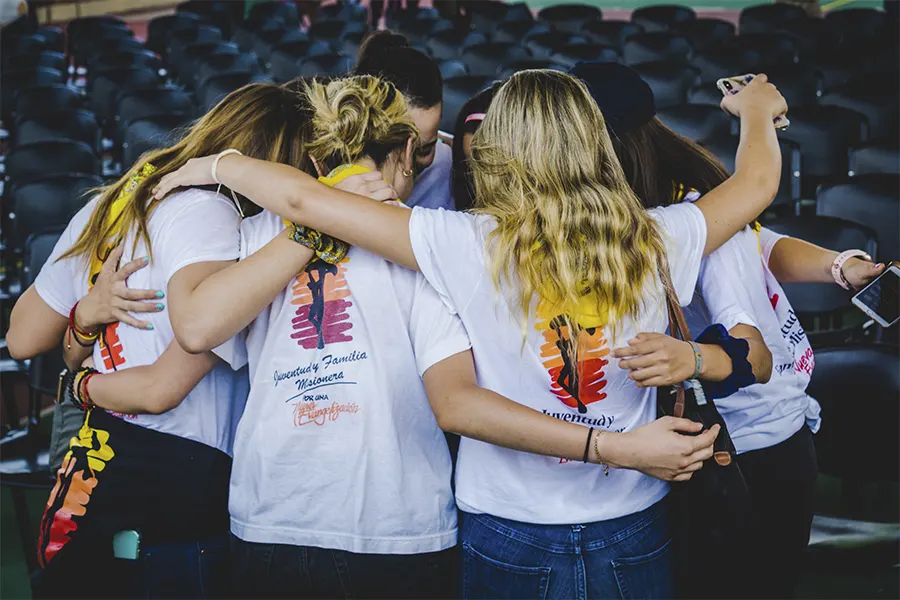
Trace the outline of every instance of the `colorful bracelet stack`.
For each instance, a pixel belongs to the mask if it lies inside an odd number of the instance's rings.
[[[99,373],[96,369],[86,367],[76,372],[74,377],[71,380],[70,397],[74,406],[79,409],[86,412],[95,407],[88,391],[88,383],[93,376]]]
[[[314,229],[301,225],[291,223],[290,226],[292,240],[313,250],[318,258],[327,263],[331,264],[335,264],[339,262],[345,257],[348,252],[350,247],[347,243],[320,232]]]
[[[78,305],[77,301],[72,308],[69,315],[69,331],[77,343],[83,347],[91,347],[98,339],[102,330],[101,328],[92,333],[83,331],[78,328],[75,323],[75,313]]]

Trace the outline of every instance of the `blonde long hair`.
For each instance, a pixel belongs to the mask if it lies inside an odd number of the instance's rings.
[[[312,140],[305,149],[327,172],[342,164],[351,163],[363,157],[371,158],[379,168],[393,152],[404,147],[410,137],[418,137],[418,131],[410,115],[407,101],[391,83],[370,75],[359,75],[323,82],[314,80],[305,84],[305,95],[314,114],[312,118]]]
[[[152,257],[151,245],[147,224],[154,209],[167,198],[158,201],[152,198],[151,191],[165,175],[178,169],[190,159],[216,154],[230,148],[237,149],[246,156],[290,165],[309,171],[304,147],[309,137],[310,114],[302,97],[289,89],[270,84],[258,83],[247,85],[231,93],[192,126],[180,140],[172,146],[146,153],[123,175],[114,183],[99,190],[100,196],[87,224],[75,243],[62,257],[96,257],[102,262],[104,248],[113,248],[136,228],[135,246],[142,239]],[[148,162],[157,168],[153,173],[139,181],[118,218],[111,223],[107,217],[115,200],[131,179]]]
[[[476,198],[475,211],[495,218],[498,227],[489,235],[487,256],[497,288],[515,290],[506,295],[514,310],[529,320],[533,298],[549,303],[569,328],[568,356],[576,366],[581,331],[598,325],[586,324],[588,313],[613,328],[624,316],[637,317],[648,282],[656,274],[664,249],[659,231],[628,184],[613,149],[603,116],[582,82],[566,73],[546,70],[529,70],[516,73],[500,88],[472,142],[472,164]]]

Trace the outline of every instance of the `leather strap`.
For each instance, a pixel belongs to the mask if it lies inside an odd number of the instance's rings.
[[[665,291],[670,333],[673,337],[686,341],[693,341],[671,279],[667,258],[663,253],[660,257],[658,270]],[[684,383],[675,386],[675,392],[676,396],[673,413],[676,418],[683,418],[685,406],[685,396]]]

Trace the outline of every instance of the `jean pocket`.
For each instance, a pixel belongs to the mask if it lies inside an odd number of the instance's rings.
[[[613,570],[621,597],[625,599],[668,598],[673,595],[673,569],[670,552],[670,539],[661,547],[647,554],[634,557],[619,558],[612,561]]]
[[[463,543],[463,598],[470,600],[485,600],[498,598],[532,600],[546,598],[551,570],[549,567],[529,567],[513,565],[488,557],[478,551],[468,543]]]

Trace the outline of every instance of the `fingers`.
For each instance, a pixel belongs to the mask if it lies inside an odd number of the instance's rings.
[[[124,249],[124,244],[120,243],[109,252],[101,267],[101,272],[112,272],[116,271],[119,262],[122,256]]]
[[[392,186],[386,182],[381,181],[379,182],[372,182],[368,184],[368,188],[363,195],[375,200],[383,202],[397,199],[398,195]]]
[[[125,287],[124,284],[116,286],[113,293],[118,297],[124,300],[138,301],[147,300],[160,300],[165,297],[164,291],[137,289]]]
[[[148,255],[131,261],[122,267],[118,269],[116,278],[121,281],[125,280],[133,273],[149,265],[150,259]]]
[[[708,430],[695,437],[692,441],[693,445],[693,451],[695,452],[707,447],[711,447],[717,437],[721,427],[717,424]]]
[[[153,325],[145,321],[142,321],[135,318],[128,313],[116,308],[113,308],[112,313],[113,317],[117,320],[138,329],[147,330],[153,330]]]
[[[695,422],[688,419],[672,417],[665,417],[663,418],[670,430],[685,433],[695,433],[700,431],[703,427],[702,423]]]
[[[150,313],[161,312],[165,307],[163,303],[159,302],[155,303],[145,302],[127,301],[121,300],[116,303],[116,309],[131,312],[139,312]]]
[[[665,377],[667,370],[665,364],[654,364],[646,368],[635,370],[629,373],[629,378],[639,383],[644,382],[648,382],[652,379],[658,377]]]
[[[709,445],[697,451],[686,458],[688,464],[701,463],[713,457],[714,451],[714,445]]]
[[[643,369],[657,364],[662,362],[662,358],[659,354],[654,352],[654,353],[645,355],[633,354],[631,358],[619,361],[619,367],[624,370],[628,370]]]
[[[689,472],[685,473],[680,473],[671,479],[673,481],[682,482],[690,480],[693,475],[693,472]]]
[[[612,354],[616,358],[624,358],[649,354],[661,349],[665,336],[661,334],[654,334],[642,333],[628,341],[628,346],[615,349]]]
[[[179,176],[180,170],[168,174],[162,178],[157,186],[153,189],[152,193],[155,199],[159,200],[165,197],[169,192],[178,187],[182,187],[182,183]]]

